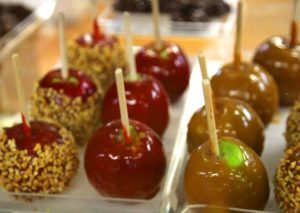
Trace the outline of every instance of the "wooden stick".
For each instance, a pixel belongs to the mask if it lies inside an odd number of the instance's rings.
[[[122,123],[125,128],[127,132],[128,136],[130,136],[129,122],[127,106],[125,92],[124,82],[122,69],[118,68],[115,72],[115,75],[117,87],[118,96],[121,119]]]
[[[65,79],[68,77],[68,65],[67,60],[65,36],[64,23],[64,17],[63,13],[59,13],[59,36],[60,50],[62,65],[62,70],[61,68],[62,74],[62,78]]]
[[[205,99],[205,104],[207,115],[208,128],[209,132],[209,136],[211,144],[212,151],[218,158],[219,154],[219,149],[217,133],[216,128],[214,112],[213,105],[212,97],[212,93],[210,84],[209,80],[205,79],[202,82],[204,95]]]
[[[160,20],[159,9],[159,5],[158,0],[152,0],[152,15],[154,28],[155,36],[155,44],[157,49],[160,49],[161,47],[161,42],[160,25]]]
[[[20,74],[20,68],[19,59],[19,55],[15,53],[15,54],[12,55],[12,61],[15,77],[15,79],[17,91],[20,107],[21,114],[22,113],[23,113],[25,120],[25,121],[29,127],[29,115],[28,110],[26,106],[26,100],[24,92],[24,89]]]
[[[126,40],[127,48],[127,54],[129,66],[129,70],[130,76],[132,79],[136,79],[137,76],[136,65],[132,48],[132,43],[131,24],[130,16],[128,12],[124,12],[124,32]]]
[[[243,9],[243,1],[241,0],[239,0],[238,3],[237,13],[236,28],[235,44],[234,51],[234,63],[238,68],[241,61],[241,40],[242,34],[241,36],[242,31],[242,27]]]
[[[291,22],[290,31],[290,48],[294,48],[297,44],[298,36],[298,14],[299,8],[298,10],[299,5],[299,1],[298,0],[294,0],[293,9],[293,17]]]
[[[200,68],[202,75],[202,79],[205,80],[203,79],[207,79],[209,80],[207,69],[205,56],[204,55],[201,51],[198,56],[198,60],[199,62]]]

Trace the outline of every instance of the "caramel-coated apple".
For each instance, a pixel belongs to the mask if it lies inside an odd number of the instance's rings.
[[[104,125],[97,130],[89,142],[86,149],[84,164],[85,170],[89,181],[94,188],[100,193],[106,196],[123,198],[140,199],[150,199],[157,193],[160,187],[160,183],[164,175],[166,167],[166,158],[164,153],[163,146],[158,135],[152,129],[137,121],[130,120],[130,136],[123,126],[120,120],[116,120]]]
[[[100,108],[100,95],[96,85],[89,76],[78,70],[73,69],[69,69],[67,79],[62,78],[61,69],[55,69],[47,73],[39,82],[33,95],[32,109],[32,114],[33,118],[39,119],[41,118],[53,120],[70,130],[74,136],[77,143],[82,145],[87,141],[99,124]]]
[[[298,44],[294,47],[290,47],[290,39],[283,37],[279,36],[275,36],[268,39],[258,46],[253,61],[257,63],[266,69],[274,78],[279,88],[280,100],[280,104],[284,106],[292,105],[299,95],[300,91],[299,83],[300,81],[300,47]]]
[[[30,127],[25,124],[17,124],[9,128],[5,128],[0,137],[0,180],[5,189],[12,192],[24,192],[47,193],[58,193],[63,191],[76,173],[79,163],[75,141],[71,133],[64,128],[54,124],[43,121],[39,121],[35,120],[30,122]]]
[[[188,60],[185,54],[177,44],[169,42],[162,41],[159,50],[156,46],[154,41],[140,48],[135,57],[138,72],[148,74],[153,76],[161,82],[164,87],[170,98],[171,102],[177,101],[183,94],[187,87],[189,83],[190,69]]]
[[[215,155],[211,150],[210,141],[203,144],[191,154],[186,167],[184,177],[184,188],[186,200],[190,204],[205,204],[217,206],[232,207],[247,209],[263,210],[268,200],[269,192],[269,182],[265,168],[258,155],[249,147],[239,140],[229,137],[223,137],[219,139],[219,156]]]
[[[275,113],[277,112],[279,103],[278,90],[276,83],[271,75],[267,72],[259,65],[243,62],[238,63],[230,63],[225,65],[219,70],[217,74],[212,77],[211,82],[212,87],[215,97],[231,97],[239,99],[244,101],[250,104],[254,109],[260,117],[265,125],[268,125],[271,121]]]
[[[126,100],[128,112],[130,118],[141,122],[145,124],[150,127],[160,135],[162,135],[166,128],[168,124],[169,118],[169,99],[163,87],[160,82],[151,76],[143,74],[141,76],[139,73],[136,79],[130,79],[130,75],[126,76],[124,82],[125,88]],[[107,123],[113,120],[120,118],[120,114],[118,97],[116,84],[113,84],[109,89],[106,94],[103,101],[102,111],[101,115],[103,123]]]
[[[259,155],[261,155],[263,149],[264,135],[264,126],[261,120],[255,111],[250,105],[243,101],[237,99],[225,97],[215,98],[215,105],[214,105],[217,133],[219,137],[224,136],[230,136],[238,139],[242,141],[252,148]],[[188,148],[189,154],[209,139],[207,122],[205,106],[196,111],[193,115],[188,125],[188,131],[187,138]]]

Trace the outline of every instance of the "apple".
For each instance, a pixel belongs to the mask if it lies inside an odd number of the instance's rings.
[[[283,37],[279,36],[275,36],[268,39],[258,46],[253,61],[258,64],[265,68],[274,78],[279,87],[280,103],[283,106],[288,106],[292,105],[299,95],[300,91],[299,83],[300,79],[300,46],[290,47],[290,39]]]
[[[94,188],[100,193],[106,196],[123,198],[140,199],[150,199],[159,191],[160,183],[165,173],[166,165],[166,158],[164,153],[163,146],[158,135],[152,129],[137,121],[130,120],[130,136],[123,126],[120,120],[115,120],[100,127],[95,133],[87,145],[84,158],[84,166],[89,181]]]
[[[269,194],[269,183],[267,173],[263,164],[258,155],[250,148],[242,142],[234,138],[228,137],[223,137],[219,139],[219,149],[220,153],[218,157],[211,151],[211,145],[209,141],[205,143],[192,153],[187,163],[184,176],[184,190],[186,199],[189,204],[204,204],[216,206],[231,207],[255,210],[263,210],[268,200]]]
[[[81,97],[83,101],[86,101],[88,97],[92,96],[93,94],[97,92],[97,88],[94,82],[86,75],[82,72],[74,69],[69,69],[69,74],[67,78],[63,79],[60,69],[55,69],[50,71],[43,77],[39,83],[40,88],[51,88],[57,91],[63,91],[64,94],[69,97],[73,99],[77,97]]]
[[[238,139],[242,141],[252,148],[258,155],[261,155],[263,149],[264,135],[264,125],[259,117],[255,111],[250,105],[243,101],[237,99],[225,97],[215,98],[215,114],[217,133],[219,137],[224,136],[230,136]],[[205,107],[203,107],[196,111],[193,115],[189,122],[188,126],[187,141],[189,154],[209,139],[208,131],[207,118]]]
[[[277,111],[279,102],[278,93],[278,89],[276,83],[271,75],[267,72],[260,66],[256,64],[241,62],[237,67],[235,63],[230,63],[225,65],[212,77],[211,82],[212,87],[215,97],[223,97],[221,96],[237,98],[244,101],[251,105],[260,117],[265,125],[268,125],[271,121],[274,115]]]
[[[138,77],[135,79],[130,79],[128,74],[124,82],[125,88],[126,100],[128,112],[130,118],[141,122],[149,126],[160,135],[162,135],[166,128],[168,124],[169,118],[169,100],[167,95],[163,87],[158,80],[148,75],[142,74],[138,74]],[[102,107],[101,120],[104,124],[120,118],[120,114],[118,97],[116,84],[113,84],[108,90],[104,98]]]
[[[162,41],[161,48],[157,49],[154,41],[140,48],[136,55],[136,59],[137,71],[141,73],[145,73],[153,76],[159,80],[162,84],[166,90],[170,98],[171,102],[177,101],[183,94],[187,87],[189,83],[190,69],[188,60],[184,53],[179,46],[174,43]]]

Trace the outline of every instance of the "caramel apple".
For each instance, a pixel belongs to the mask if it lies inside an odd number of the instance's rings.
[[[114,81],[114,72],[113,72],[116,68],[123,67],[126,65],[124,52],[119,41],[116,36],[107,34],[102,32],[96,18],[93,23],[94,27],[93,33],[85,33],[69,43],[67,49],[67,59],[70,65],[71,64],[73,68],[78,69],[83,71],[92,78],[97,85],[99,90],[104,94],[105,92]]]
[[[28,127],[25,122],[4,129],[0,137],[0,184],[7,190],[13,192],[56,193],[62,192],[76,173],[79,163],[75,142],[71,133],[65,129],[55,124],[43,121],[39,121],[35,120],[30,122]]]
[[[88,140],[100,123],[99,119],[100,113],[99,107],[101,98],[97,90],[96,84],[87,75],[80,71],[72,69],[68,70],[68,76],[65,80],[62,76],[60,69],[56,69],[47,73],[39,82],[32,97],[32,106],[31,111],[32,117],[37,119],[44,118],[54,120],[68,129],[73,133],[77,143],[82,145]]]
[[[300,203],[299,199],[300,195],[299,187],[300,175],[300,144],[288,149],[285,153],[283,158],[281,159],[276,171],[274,179],[275,189],[275,196],[277,203],[278,208],[283,212],[289,213],[290,212],[300,212]]]
[[[214,104],[215,108],[216,125],[217,131],[219,137],[224,136],[230,136],[238,139],[242,141],[252,148],[259,155],[261,155],[263,149],[264,135],[264,126],[261,120],[253,108],[249,105],[243,101],[236,99],[225,97],[215,98]],[[205,142],[209,139],[208,130],[205,106],[196,111],[193,115],[188,125],[187,141],[188,145],[188,149],[189,153],[195,150],[199,146]]]
[[[253,61],[257,63],[266,69],[274,78],[279,87],[280,103],[283,106],[287,106],[292,105],[297,98],[300,92],[300,88],[298,83],[300,80],[300,52],[299,45],[297,40],[297,36],[298,32],[296,19],[297,21],[297,6],[293,5],[296,9],[294,12],[294,18],[291,24],[290,37],[282,36],[274,36],[267,39],[259,45],[254,56]]]
[[[97,130],[89,142],[86,149],[84,164],[86,173],[89,181],[95,188],[98,192],[106,196],[115,197],[137,199],[150,199],[156,194],[159,189],[161,181],[164,175],[166,167],[166,159],[161,141],[156,133],[144,124],[133,120],[130,121],[130,137],[128,134],[119,119],[104,125]]]
[[[189,63],[185,54],[177,44],[169,42],[163,41],[162,40],[160,48],[156,48],[154,41],[144,46],[137,52],[136,57],[137,72],[148,74],[153,76],[159,80],[162,84],[166,90],[170,98],[171,102],[177,101],[182,95],[188,86],[190,73]]]
[[[300,142],[300,99],[298,98],[294,103],[294,104],[292,107],[286,122],[286,126],[285,137],[287,144],[287,148],[290,148],[299,144]]]
[[[232,207],[256,210],[263,210],[268,200],[269,192],[269,184],[266,171],[258,155],[250,148],[242,142],[236,139],[228,137],[221,137],[219,140],[219,156],[216,156],[211,150],[209,141],[203,144],[191,154],[186,167],[184,177],[184,188],[186,200],[190,204],[205,204],[217,206]]]
[[[266,72],[263,68],[258,65],[244,62],[240,62],[236,68],[234,63],[227,64],[222,67],[217,74],[213,76],[211,80],[212,88],[216,97],[231,97],[239,99],[244,101],[250,104],[260,117],[265,125],[269,124],[271,122],[272,118],[278,109],[278,95],[277,86],[274,80],[271,75]]]
[[[141,122],[145,124],[150,127],[160,135],[162,135],[166,128],[168,124],[169,118],[169,100],[167,95],[162,85],[157,80],[150,76],[146,75],[137,75],[137,79],[131,79],[129,74],[124,83],[125,87],[126,100],[128,112],[130,118]],[[101,115],[103,123],[107,123],[110,121],[120,118],[119,104],[116,84],[113,84],[107,92],[104,98],[103,103],[102,111]]]

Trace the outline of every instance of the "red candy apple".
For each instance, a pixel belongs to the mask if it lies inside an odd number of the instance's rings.
[[[137,199],[149,199],[154,196],[159,189],[161,181],[164,175],[166,167],[166,159],[161,141],[156,133],[151,129],[138,121],[130,120],[130,137],[120,121],[118,120],[109,123],[99,128],[89,142],[86,149],[84,164],[86,173],[89,181],[100,193],[107,196]]]
[[[188,85],[189,81],[190,71],[188,60],[184,53],[179,46],[171,42],[161,41],[161,48],[158,50],[155,46],[155,41],[141,48],[136,55],[136,63],[138,72],[143,73],[149,74],[153,76],[159,80],[163,85],[167,92],[172,103],[179,99],[186,89]]]
[[[129,116],[130,118],[141,122],[147,125],[157,132],[160,135],[162,135],[166,128],[168,124],[169,118],[169,102],[168,97],[162,85],[157,80],[152,77],[148,75],[138,75],[137,79],[133,79],[125,78],[124,84],[125,86],[126,100]],[[113,120],[119,119],[120,115],[119,104],[116,84],[113,84],[107,92],[104,98],[102,110],[102,122],[107,123]]]
[[[52,124],[41,121],[30,121],[30,128],[23,119],[23,123],[15,125],[12,127],[8,128],[4,128],[6,134],[8,138],[8,140],[10,139],[14,139],[16,143],[16,145],[19,150],[23,150],[25,149],[27,150],[29,154],[33,154],[35,145],[39,143],[42,146],[46,145],[50,145],[51,143],[56,142],[62,144],[64,143],[63,139],[59,133],[60,128]]]
[[[77,70],[71,69],[69,71],[68,77],[65,79],[62,78],[61,70],[60,69],[56,69],[47,73],[47,75],[40,81],[39,86],[42,88],[51,88],[57,91],[63,91],[65,95],[66,95],[72,98],[81,97],[84,102],[88,97],[93,95],[97,90],[97,88],[94,82],[86,75],[82,72]]]

